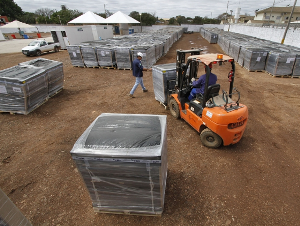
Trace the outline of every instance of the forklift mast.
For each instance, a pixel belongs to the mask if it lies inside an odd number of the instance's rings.
[[[186,54],[195,55],[200,55],[201,49],[193,49],[189,50],[177,50],[176,69],[177,74],[176,75],[176,87],[178,87],[180,91],[182,88],[187,86],[187,85],[190,81],[192,77],[197,77],[198,66],[198,62],[190,60],[188,60],[185,64],[186,58]],[[189,77],[188,81],[186,78],[185,80],[185,78],[188,68],[190,68]]]

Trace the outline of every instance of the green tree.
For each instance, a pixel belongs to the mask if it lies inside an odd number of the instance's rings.
[[[101,13],[94,13],[104,18],[108,18],[110,16],[114,14],[108,10],[104,10],[107,12]]]
[[[171,25],[175,25],[177,22],[175,18],[173,17],[169,19],[169,24]]]
[[[142,25],[150,26],[155,24],[156,22],[156,18],[155,14],[146,13],[142,13],[141,17],[142,21]]]
[[[39,24],[44,24],[44,23],[48,24],[49,23],[53,23],[51,19],[52,14],[56,11],[54,10],[52,10],[48,8],[40,8],[42,9],[37,9],[35,12],[35,13],[37,16],[37,20]]]
[[[203,18],[199,16],[195,16],[195,17],[192,22],[194,24],[202,25],[203,23]]]
[[[56,24],[66,24],[70,21],[74,19],[83,14],[83,13],[77,10],[73,10],[65,9],[66,10],[61,10],[56,12],[51,15],[51,21]]]
[[[36,14],[39,16],[47,17],[50,18],[51,16],[55,11],[48,8],[43,8],[36,10],[35,13]]]
[[[0,15],[5,16],[7,16],[10,21],[17,19],[23,15],[23,11],[22,11],[21,7],[20,7],[12,0],[0,0]]]
[[[106,14],[104,13],[94,13],[104,18],[107,18]]]
[[[231,15],[227,13],[223,13],[219,15],[218,14],[217,19],[221,21],[221,20],[225,20],[229,18]]]
[[[131,17],[136,20],[143,23],[141,24],[145,26],[148,25],[154,25],[156,23],[157,19],[158,18],[154,15],[156,14],[145,13],[141,13],[141,16],[140,13],[136,11],[132,11],[129,15]]]
[[[19,18],[20,21],[28,24],[36,24],[36,18],[38,17],[35,13],[27,12],[23,12],[25,13],[21,16]]]
[[[176,16],[176,20],[179,25],[183,24],[187,24],[188,23],[187,19],[183,16],[179,15],[180,16]]]
[[[135,11],[132,11],[129,15],[129,16],[138,21],[140,21],[140,16],[139,12]]]

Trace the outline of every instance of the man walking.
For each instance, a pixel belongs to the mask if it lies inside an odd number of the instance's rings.
[[[136,81],[131,91],[130,92],[129,96],[132,98],[134,98],[133,94],[138,86],[140,84],[143,90],[143,92],[147,92],[148,91],[145,87],[143,83],[143,71],[147,71],[149,69],[143,68],[141,60],[142,60],[143,54],[140,52],[137,53],[137,58],[133,61],[132,68],[133,76],[136,77]],[[150,71],[152,71],[151,67],[149,70]]]

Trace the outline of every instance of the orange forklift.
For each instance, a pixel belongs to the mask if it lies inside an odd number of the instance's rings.
[[[247,107],[239,102],[240,98],[240,92],[233,86],[235,75],[235,66],[234,59],[226,55],[220,54],[211,54],[195,55],[195,50],[177,50],[176,69],[177,76],[175,88],[169,98],[169,105],[170,113],[177,119],[182,118],[196,130],[200,133],[200,138],[203,145],[212,148],[217,148],[223,144],[225,146],[239,142],[245,130],[248,118],[248,111]],[[208,85],[212,67],[224,65],[225,64],[231,64],[231,69],[228,74],[229,86],[229,92],[222,90],[220,95],[220,84]],[[201,64],[205,66],[206,76],[204,94],[197,94],[195,98],[190,101],[188,98],[192,89],[192,78],[197,79],[197,74]],[[186,60],[186,53],[192,54]]]

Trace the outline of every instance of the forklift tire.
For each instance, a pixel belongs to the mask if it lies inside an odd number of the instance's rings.
[[[171,100],[170,98],[169,106],[171,115],[177,119],[181,118],[180,117],[180,113],[178,104],[174,98],[172,98]]]
[[[212,131],[208,128],[207,128],[203,130],[200,135],[201,142],[202,142],[204,146],[211,148],[218,148],[222,143],[222,138],[218,135]]]

